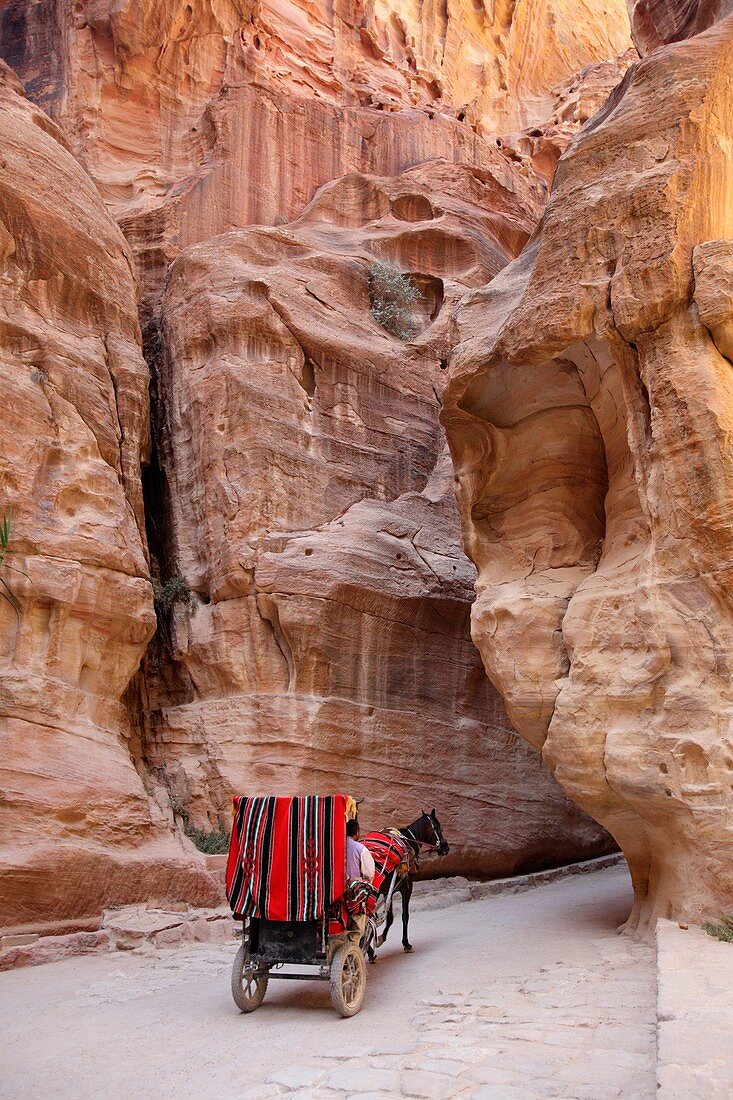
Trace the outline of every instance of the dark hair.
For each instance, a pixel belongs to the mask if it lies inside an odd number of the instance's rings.
[[[353,818],[346,821],[346,832],[347,836],[352,837],[356,837],[359,831],[359,823],[357,818]]]

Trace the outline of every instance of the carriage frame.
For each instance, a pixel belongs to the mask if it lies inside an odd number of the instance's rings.
[[[320,920],[304,922],[296,921],[271,921],[260,918],[245,918],[242,923],[242,941],[234,961],[232,972],[232,996],[241,1012],[251,1012],[258,1008],[264,999],[270,980],[315,981],[328,982],[333,1007],[341,1017],[351,1017],[361,1009],[365,993],[367,968],[361,947],[349,938],[349,933],[329,934],[329,914],[324,914]],[[307,968],[306,972],[280,972],[285,965]]]

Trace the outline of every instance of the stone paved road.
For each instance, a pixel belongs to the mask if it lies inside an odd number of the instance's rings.
[[[654,1033],[654,972],[652,950],[615,934],[631,903],[625,866],[514,894],[413,915],[414,955],[404,956],[397,942],[381,950],[378,964],[369,968],[367,1001],[359,1017],[338,1020],[330,1006],[327,987],[308,983],[271,983],[264,1005],[251,1017],[238,1014],[228,990],[233,945],[90,957],[0,974],[0,1011],[4,1023],[0,1056],[0,1097],[21,1100],[30,1097],[120,1100],[298,1097],[371,1098],[393,1096],[532,1100],[536,1097],[643,1100],[655,1095]]]

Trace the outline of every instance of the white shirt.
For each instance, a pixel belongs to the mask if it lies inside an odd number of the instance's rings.
[[[366,846],[353,838],[347,836],[346,845],[347,877],[351,879],[363,879],[371,884],[376,871],[374,860]]]

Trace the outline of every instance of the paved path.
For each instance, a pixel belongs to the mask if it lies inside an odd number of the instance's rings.
[[[0,1097],[11,1098],[166,1100],[290,1097],[466,1097],[527,1100],[543,1096],[592,1100],[648,1098],[655,1096],[655,985],[653,950],[614,933],[631,905],[627,870],[619,867],[532,890],[414,915],[411,933],[415,954],[404,956],[397,937],[369,970],[366,1006],[357,1018],[342,1021],[333,1014],[325,985],[272,982],[264,1005],[250,1017],[237,1013],[227,988],[234,945],[86,957],[0,974],[0,1012],[4,1023],[0,1051]]]

